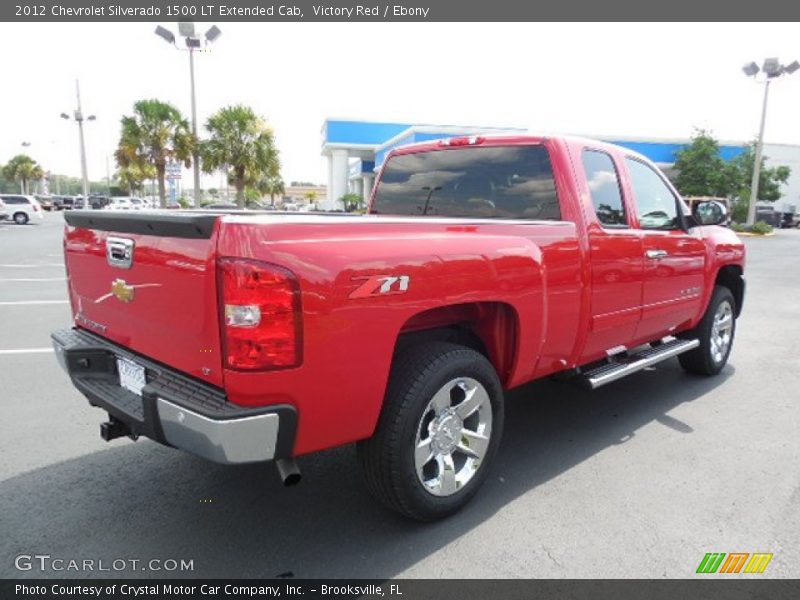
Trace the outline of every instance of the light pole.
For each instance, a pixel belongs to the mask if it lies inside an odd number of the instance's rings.
[[[84,118],[82,111],[81,105],[79,83],[76,79],[76,87],[77,107],[73,114],[73,118],[78,125],[79,131],[81,165],[83,188],[83,198],[85,204],[88,208],[89,187],[83,127],[83,120],[94,121],[96,118],[94,114]],[[68,121],[71,117],[66,113],[61,113],[60,117]]]
[[[109,157],[110,156],[106,155],[106,176],[107,192],[109,199],[111,196],[110,174],[109,161]]]
[[[195,141],[193,155],[193,166],[194,196],[195,206],[199,207],[201,202],[200,187],[200,168],[197,147],[197,126],[194,60],[194,52],[214,42],[222,33],[218,26],[214,25],[206,31],[203,40],[195,34],[194,22],[178,22],[178,34],[185,39],[186,48],[189,53],[191,100],[191,115],[192,133]],[[157,26],[155,33],[168,43],[178,48],[176,44],[176,38],[173,32],[161,26]]]
[[[772,80],[785,75],[789,75],[800,69],[800,63],[796,60],[788,65],[782,65],[777,58],[766,58],[761,68],[754,62],[746,64],[742,69],[746,76],[756,78],[759,72],[763,72],[764,92],[760,125],[755,151],[754,164],[747,218],[747,225],[753,225],[755,221],[756,209],[756,203],[758,199],[758,194],[763,146],[763,139],[766,117],[770,84]]]

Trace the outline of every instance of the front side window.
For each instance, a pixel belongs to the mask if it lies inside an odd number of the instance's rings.
[[[626,158],[626,162],[630,176],[639,222],[642,229],[676,229],[679,225],[676,197],[657,172],[649,166],[637,160],[630,158]]]
[[[606,152],[587,150],[582,153],[582,161],[586,175],[591,198],[597,218],[604,227],[626,227],[628,223],[620,188],[618,174],[611,157]]]
[[[24,204],[26,203],[24,199],[20,197],[10,196],[8,197],[4,197],[3,199],[6,204],[14,204],[12,205]]]
[[[494,146],[454,148],[400,155],[390,158],[382,172],[375,194],[372,213],[394,215],[416,215],[475,218],[495,218],[560,220],[561,213],[548,151],[541,145],[531,146]]]

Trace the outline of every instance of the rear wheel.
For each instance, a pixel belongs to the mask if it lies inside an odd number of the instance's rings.
[[[503,427],[503,391],[493,367],[484,356],[469,348],[450,343],[434,342],[411,347],[401,354],[393,366],[383,410],[373,437],[358,444],[359,461],[369,490],[385,505],[411,518],[428,521],[444,517],[460,509],[474,496],[485,479],[499,443]]]
[[[27,214],[23,212],[18,212],[14,214],[13,219],[16,224],[22,225],[27,224],[29,219]]]
[[[701,321],[695,329],[680,336],[689,339],[698,339],[700,343],[699,347],[678,356],[681,365],[687,372],[703,375],[714,375],[720,372],[727,362],[733,344],[736,323],[735,314],[735,300],[729,288],[721,286],[716,286],[706,312]]]

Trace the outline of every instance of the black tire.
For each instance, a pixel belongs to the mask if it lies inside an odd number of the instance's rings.
[[[483,355],[467,347],[445,342],[428,342],[410,347],[397,356],[393,365],[382,411],[374,435],[357,444],[358,458],[368,490],[387,507],[413,519],[427,521],[443,518],[457,511],[470,501],[485,480],[499,445],[503,429],[503,390],[493,366]],[[434,394],[457,378],[470,378],[480,383],[489,397],[491,408],[491,431],[486,452],[470,479],[458,490],[447,496],[432,495],[417,476],[414,455],[417,433]]]
[[[684,339],[699,339],[700,345],[696,348],[678,356],[679,361],[684,370],[690,373],[707,376],[718,374],[726,364],[735,338],[736,322],[735,316],[736,308],[734,296],[729,288],[717,285],[714,290],[705,314],[699,324],[692,330],[684,333],[680,337]],[[712,336],[715,317],[722,304],[727,302],[731,310],[731,321],[730,340],[721,357],[716,357],[712,347]]]
[[[19,225],[23,225],[27,224],[29,219],[27,214],[23,212],[19,212],[14,214],[13,219],[15,223]]]

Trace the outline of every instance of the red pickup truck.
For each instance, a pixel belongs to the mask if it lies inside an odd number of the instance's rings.
[[[727,218],[725,207],[716,202],[697,203],[691,213],[669,182],[648,159],[622,148],[582,138],[527,137],[457,138],[399,148],[390,153],[377,180],[367,215],[77,211],[66,213],[65,250],[74,326],[52,334],[57,357],[80,392],[110,416],[100,427],[104,439],[144,436],[224,464],[274,460],[285,483],[298,481],[297,456],[355,441],[368,489],[386,505],[414,519],[431,520],[453,513],[474,495],[486,477],[503,431],[503,391],[552,374],[593,389],[675,356],[688,372],[713,376],[727,363],[744,294],[744,247],[732,231],[716,225]]]

